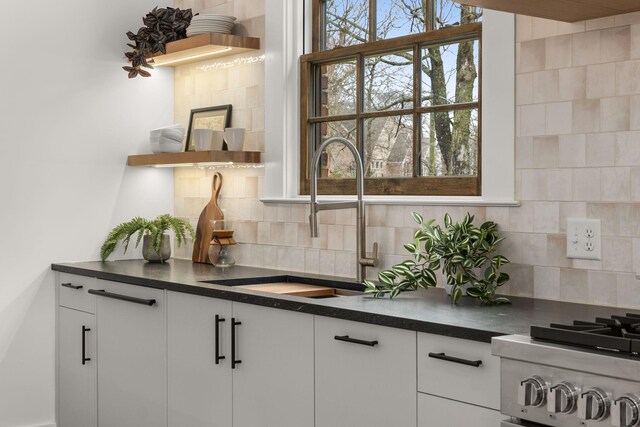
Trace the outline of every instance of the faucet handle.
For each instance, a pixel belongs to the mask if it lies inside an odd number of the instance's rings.
[[[367,257],[363,258],[360,260],[360,264],[367,267],[377,267],[379,264],[379,258],[378,254],[379,250],[378,242],[374,242],[373,245],[373,251],[372,256],[371,258]]]

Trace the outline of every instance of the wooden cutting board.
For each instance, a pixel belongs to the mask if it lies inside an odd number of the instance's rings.
[[[212,220],[220,220],[224,219],[224,215],[218,204],[218,198],[223,182],[223,178],[221,174],[217,172],[213,175],[212,184],[212,194],[211,199],[205,207],[200,215],[197,226],[195,239],[193,249],[192,261],[196,263],[206,263],[211,264],[208,255],[209,246],[212,239],[213,229],[211,223]]]
[[[236,286],[239,288],[249,289],[279,294],[308,297],[312,298],[317,297],[332,296],[336,293],[334,288],[314,285],[302,284],[286,282],[280,282],[278,283],[250,285],[246,285]]]

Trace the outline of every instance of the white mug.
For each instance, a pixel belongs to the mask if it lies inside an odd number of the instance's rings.
[[[193,138],[193,142],[195,142],[195,147],[196,151],[207,151],[211,150],[213,133],[213,130],[209,129],[194,129],[192,133]]]
[[[245,128],[226,128],[224,132],[224,138],[226,142],[229,151],[242,151],[244,143],[245,135]]]
[[[211,150],[217,151],[222,150],[223,147],[224,131],[220,130],[213,130],[212,133],[212,139]]]

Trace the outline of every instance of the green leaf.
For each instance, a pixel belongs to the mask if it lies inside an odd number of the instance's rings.
[[[409,244],[404,244],[404,249],[411,253],[415,253],[416,249],[416,245],[413,243],[407,243]]]
[[[399,274],[406,274],[408,271],[409,273],[409,268],[406,266],[402,264],[397,264],[399,265],[394,265],[392,268],[393,271]]]
[[[456,305],[462,296],[462,290],[460,287],[456,286],[455,286],[452,291],[452,297],[455,304],[456,302]]]
[[[450,213],[445,213],[444,220],[444,224],[447,228],[451,226],[452,224],[452,220],[450,215],[448,214]]]
[[[504,297],[496,297],[494,301],[498,304],[511,304],[511,302],[508,298]]]
[[[392,286],[394,282],[392,278],[391,278],[387,275],[381,273],[378,275],[380,282],[382,282],[384,284],[391,286]]]
[[[421,276],[429,286],[435,287],[437,284],[437,279],[436,275],[434,271],[430,269],[424,269],[423,268]]]
[[[474,287],[469,287],[471,288],[467,288],[466,291],[467,295],[472,297],[477,298],[481,297],[483,295],[483,291],[481,289]]]
[[[455,256],[451,257],[451,262],[455,263],[456,264],[462,263],[465,259],[462,255],[453,255]]]
[[[411,214],[415,222],[419,224],[423,224],[424,221],[423,216],[416,212],[412,212],[412,214]]]
[[[500,273],[496,281],[498,286],[501,286],[508,282],[510,280],[510,276],[506,273],[502,272],[504,273]]]

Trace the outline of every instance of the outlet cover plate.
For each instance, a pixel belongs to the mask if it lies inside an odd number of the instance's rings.
[[[601,219],[596,219],[567,218],[567,257],[575,259],[597,260],[601,260]]]

